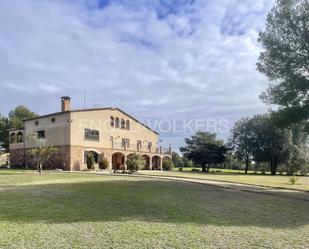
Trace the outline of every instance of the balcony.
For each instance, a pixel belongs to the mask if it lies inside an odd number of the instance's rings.
[[[136,144],[128,144],[124,145],[123,143],[117,142],[111,142],[111,148],[114,149],[124,150],[140,152],[151,153],[157,153],[162,154],[171,155],[171,148],[166,148],[158,147],[150,146],[152,147],[138,145]]]

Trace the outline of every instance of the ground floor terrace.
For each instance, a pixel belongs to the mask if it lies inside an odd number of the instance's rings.
[[[47,169],[55,169],[57,168],[65,170],[76,171],[87,169],[86,157],[88,153],[92,153],[94,160],[94,169],[102,169],[102,163],[105,158],[108,162],[108,166],[107,170],[127,170],[126,162],[133,154],[140,154],[144,158],[145,164],[143,170],[163,170],[163,162],[166,160],[171,161],[171,150],[160,153],[135,151],[131,150],[126,150],[102,148],[95,148],[79,146],[59,146],[58,149],[44,166]],[[31,149],[10,149],[10,165],[13,167],[20,167],[25,166],[31,168],[35,167],[35,161],[30,152]]]

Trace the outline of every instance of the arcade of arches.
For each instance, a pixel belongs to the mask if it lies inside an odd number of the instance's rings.
[[[143,169],[144,170],[162,170],[163,160],[171,160],[171,157],[167,155],[161,155],[163,154],[157,155],[141,154],[145,160],[145,165]],[[111,168],[114,170],[126,170],[126,160],[134,153],[130,153],[126,154],[122,152],[116,152],[111,155]]]

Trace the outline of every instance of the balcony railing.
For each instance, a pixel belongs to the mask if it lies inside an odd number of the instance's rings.
[[[126,146],[123,145],[125,144],[118,142],[112,142],[110,146],[114,149],[126,150],[140,152],[144,152],[157,153],[170,155],[171,153],[171,149],[169,148],[163,148],[151,146],[151,147],[146,146],[142,146],[135,144],[126,144]]]

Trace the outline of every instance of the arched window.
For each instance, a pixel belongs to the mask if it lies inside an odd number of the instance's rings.
[[[118,116],[115,120],[115,127],[118,128],[119,128],[119,120]]]
[[[22,132],[18,132],[17,135],[17,143],[22,143],[23,141],[23,133]]]
[[[110,125],[114,127],[115,123],[115,120],[113,116],[111,116],[110,123]]]
[[[16,143],[16,134],[15,133],[11,133],[10,138],[10,143]]]
[[[125,129],[125,120],[123,119],[121,119],[121,129]]]
[[[126,122],[126,129],[129,130],[130,128],[130,121],[128,119]]]

